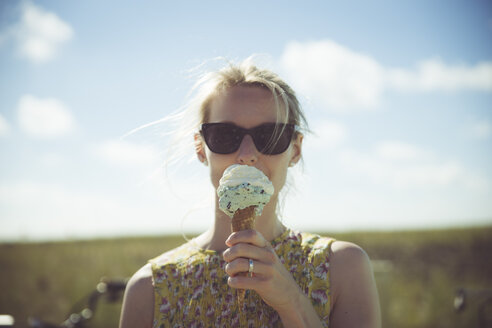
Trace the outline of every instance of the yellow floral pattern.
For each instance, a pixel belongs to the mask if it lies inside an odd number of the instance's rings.
[[[228,277],[224,270],[226,263],[218,252],[200,249],[189,242],[179,247],[151,260],[154,289],[154,328],[175,327],[279,327],[283,326],[279,316],[275,310],[262,301],[256,292],[248,290],[241,308],[237,299],[236,290],[227,285]],[[283,234],[271,242],[278,256],[287,269],[291,273],[303,292],[310,298],[314,307],[325,327],[328,327],[330,311],[330,261],[331,244],[335,240],[308,233],[302,233],[287,229]]]

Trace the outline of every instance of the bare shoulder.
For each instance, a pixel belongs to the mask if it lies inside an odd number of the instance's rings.
[[[365,251],[359,246],[353,243],[344,241],[337,241],[339,240],[333,242],[332,247],[332,251],[331,262],[342,268],[347,267],[351,267],[355,265],[370,265],[369,257]]]
[[[353,243],[344,241],[335,241],[332,245],[332,252],[330,260],[332,275],[332,281],[335,294],[339,294],[341,287],[351,283],[351,281],[358,280],[372,276],[372,269],[369,257],[365,251],[359,246]]]
[[[152,275],[152,270],[151,265],[152,264],[148,263],[141,268],[132,276],[128,282],[127,289],[133,293],[135,293],[139,295],[146,292],[153,292]]]
[[[130,279],[127,284],[123,301],[122,310],[120,320],[120,328],[133,327],[151,327],[153,319],[154,295],[152,276],[152,269],[150,263],[148,263],[137,271]]]
[[[380,327],[380,316],[379,301],[371,263],[368,255],[361,247],[353,243],[341,241],[335,241],[332,246],[332,252],[330,262],[331,273],[332,293],[333,300],[332,307],[331,323],[333,327]]]

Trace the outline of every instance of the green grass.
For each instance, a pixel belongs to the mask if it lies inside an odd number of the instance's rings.
[[[456,290],[461,287],[492,290],[492,227],[427,231],[383,232],[361,232],[337,234],[329,234],[337,239],[351,241],[363,247],[374,262],[377,283],[381,302],[384,327],[413,327],[426,328],[479,327],[477,312],[480,300],[470,300],[467,309],[459,314],[454,311],[453,300]],[[57,323],[64,320],[74,304],[90,293],[102,277],[115,278],[127,278],[149,259],[182,243],[182,236],[164,236],[160,237],[126,238],[65,242],[0,244],[0,313],[8,313],[16,318],[17,327],[25,327],[27,316],[33,316]],[[120,302],[111,304],[101,304],[92,323],[92,327],[116,327],[121,306]]]

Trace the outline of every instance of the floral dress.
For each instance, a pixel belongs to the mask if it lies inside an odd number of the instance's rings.
[[[284,327],[277,312],[263,301],[256,292],[247,289],[243,304],[238,303],[236,290],[227,285],[228,277],[224,269],[226,263],[218,252],[199,248],[189,242],[179,247],[151,260],[154,290],[154,328],[173,327]],[[282,235],[270,242],[280,259],[302,290],[310,299],[324,326],[328,327],[330,311],[330,261],[331,244],[335,240],[308,233],[302,233],[287,229]]]

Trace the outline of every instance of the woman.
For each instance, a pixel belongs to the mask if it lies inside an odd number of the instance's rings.
[[[150,261],[130,278],[124,298],[120,327],[329,327],[380,327],[379,301],[370,262],[365,252],[354,244],[290,230],[282,224],[277,215],[279,192],[285,184],[288,169],[300,161],[302,153],[303,131],[307,125],[293,90],[273,72],[257,68],[247,60],[239,65],[231,65],[207,76],[201,81],[194,129],[195,150],[198,160],[209,167],[212,185],[217,189],[224,170],[232,164],[250,165],[259,169],[272,181],[275,191],[262,213],[256,220],[256,229],[231,233],[231,219],[219,209],[217,195],[215,199],[215,223],[209,230],[191,241]],[[203,123],[225,123],[212,125],[221,129],[203,132]],[[248,290],[243,302],[237,299],[236,289]],[[273,147],[265,148],[265,135],[276,143]],[[296,129],[285,129],[287,123],[294,124]],[[249,275],[237,275],[248,271]]]

